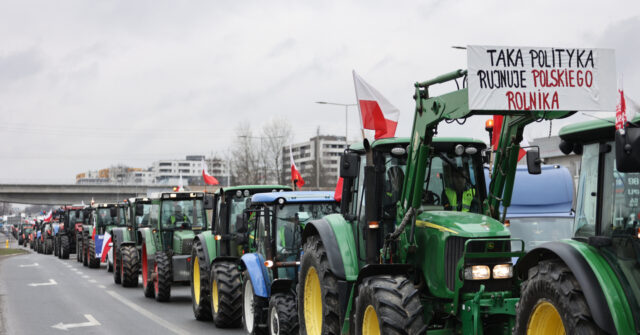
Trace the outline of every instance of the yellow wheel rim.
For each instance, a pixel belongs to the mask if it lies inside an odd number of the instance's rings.
[[[527,327],[527,335],[545,334],[554,335],[564,335],[565,331],[560,314],[559,313],[553,304],[547,301],[540,301],[534,308]]]
[[[218,293],[218,289],[217,280],[214,279],[212,285],[212,303],[214,311],[216,314],[218,311],[219,306]]]
[[[193,263],[193,285],[195,305],[199,305],[200,299],[200,278],[199,261],[197,256],[196,256]]]
[[[378,317],[374,307],[370,305],[366,308],[363,318],[362,325],[362,335],[380,335],[380,330]]]
[[[305,277],[304,290],[304,312],[306,331],[308,335],[320,335],[322,328],[322,317],[323,313],[322,308],[322,297],[320,283],[317,272],[314,267],[310,267]]]

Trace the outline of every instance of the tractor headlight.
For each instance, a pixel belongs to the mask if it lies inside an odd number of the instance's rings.
[[[465,280],[486,280],[490,278],[490,272],[491,272],[489,267],[485,265],[474,265],[472,266],[467,266],[464,271],[464,276]]]
[[[505,279],[513,277],[513,268],[512,264],[498,264],[500,265],[495,265],[493,268],[493,278],[496,279]]]

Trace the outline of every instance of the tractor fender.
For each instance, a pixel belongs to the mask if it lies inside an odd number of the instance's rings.
[[[124,233],[123,229],[122,229],[117,228],[112,230],[111,235],[112,235],[113,249],[116,249],[122,245],[124,238]]]
[[[194,246],[196,241],[199,241],[201,244],[204,252],[206,269],[208,271],[212,262],[216,257],[217,253],[216,250],[217,250],[215,241],[211,231],[207,231],[199,234],[194,238]]]
[[[584,255],[569,243],[561,242],[548,242],[528,252],[523,258],[519,260],[516,266],[516,271],[522,280],[526,279],[529,269],[535,266],[539,261],[548,259],[559,258],[567,265],[575,277],[581,287],[594,320],[598,326],[609,334],[613,334],[617,333],[608,303],[607,302],[603,289],[590,265],[587,262]]]
[[[140,231],[142,239],[142,244],[143,248],[147,248],[146,249],[147,256],[149,260],[154,260],[155,256],[156,250],[155,240],[152,232],[150,229],[146,228],[147,229],[140,229]]]
[[[248,253],[241,256],[241,261],[245,267],[252,284],[255,295],[261,297],[265,298],[269,298],[270,294],[270,286],[267,280],[269,278],[264,265],[264,259],[261,255],[254,253]]]
[[[351,224],[345,220],[343,216],[339,214],[332,214],[321,219],[312,221],[306,224],[302,236],[303,245],[310,236],[318,235],[320,238],[326,250],[330,269],[335,276],[342,280],[353,281],[357,279],[359,271],[358,266],[356,245],[352,229]]]

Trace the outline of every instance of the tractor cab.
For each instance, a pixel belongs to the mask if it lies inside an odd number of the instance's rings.
[[[113,227],[122,227],[126,226],[126,222],[124,206],[121,204],[111,203],[106,204],[98,204],[92,214],[92,224],[96,231],[96,234],[103,234],[106,232],[110,232]]]
[[[204,205],[204,193],[196,192],[176,192],[172,193],[163,193],[160,198],[154,201],[154,206],[159,207],[159,212],[151,210],[150,217],[151,222],[156,221],[156,226],[161,237],[162,245],[161,249],[166,251],[171,250],[177,254],[190,254],[191,250],[192,242],[196,232],[207,229],[207,224],[206,213]]]

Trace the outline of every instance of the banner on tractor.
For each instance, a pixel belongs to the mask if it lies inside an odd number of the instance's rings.
[[[559,48],[506,47],[496,46],[467,46],[469,110],[524,110],[539,111],[543,110],[584,111],[614,111],[617,103],[615,56],[613,49]]]

